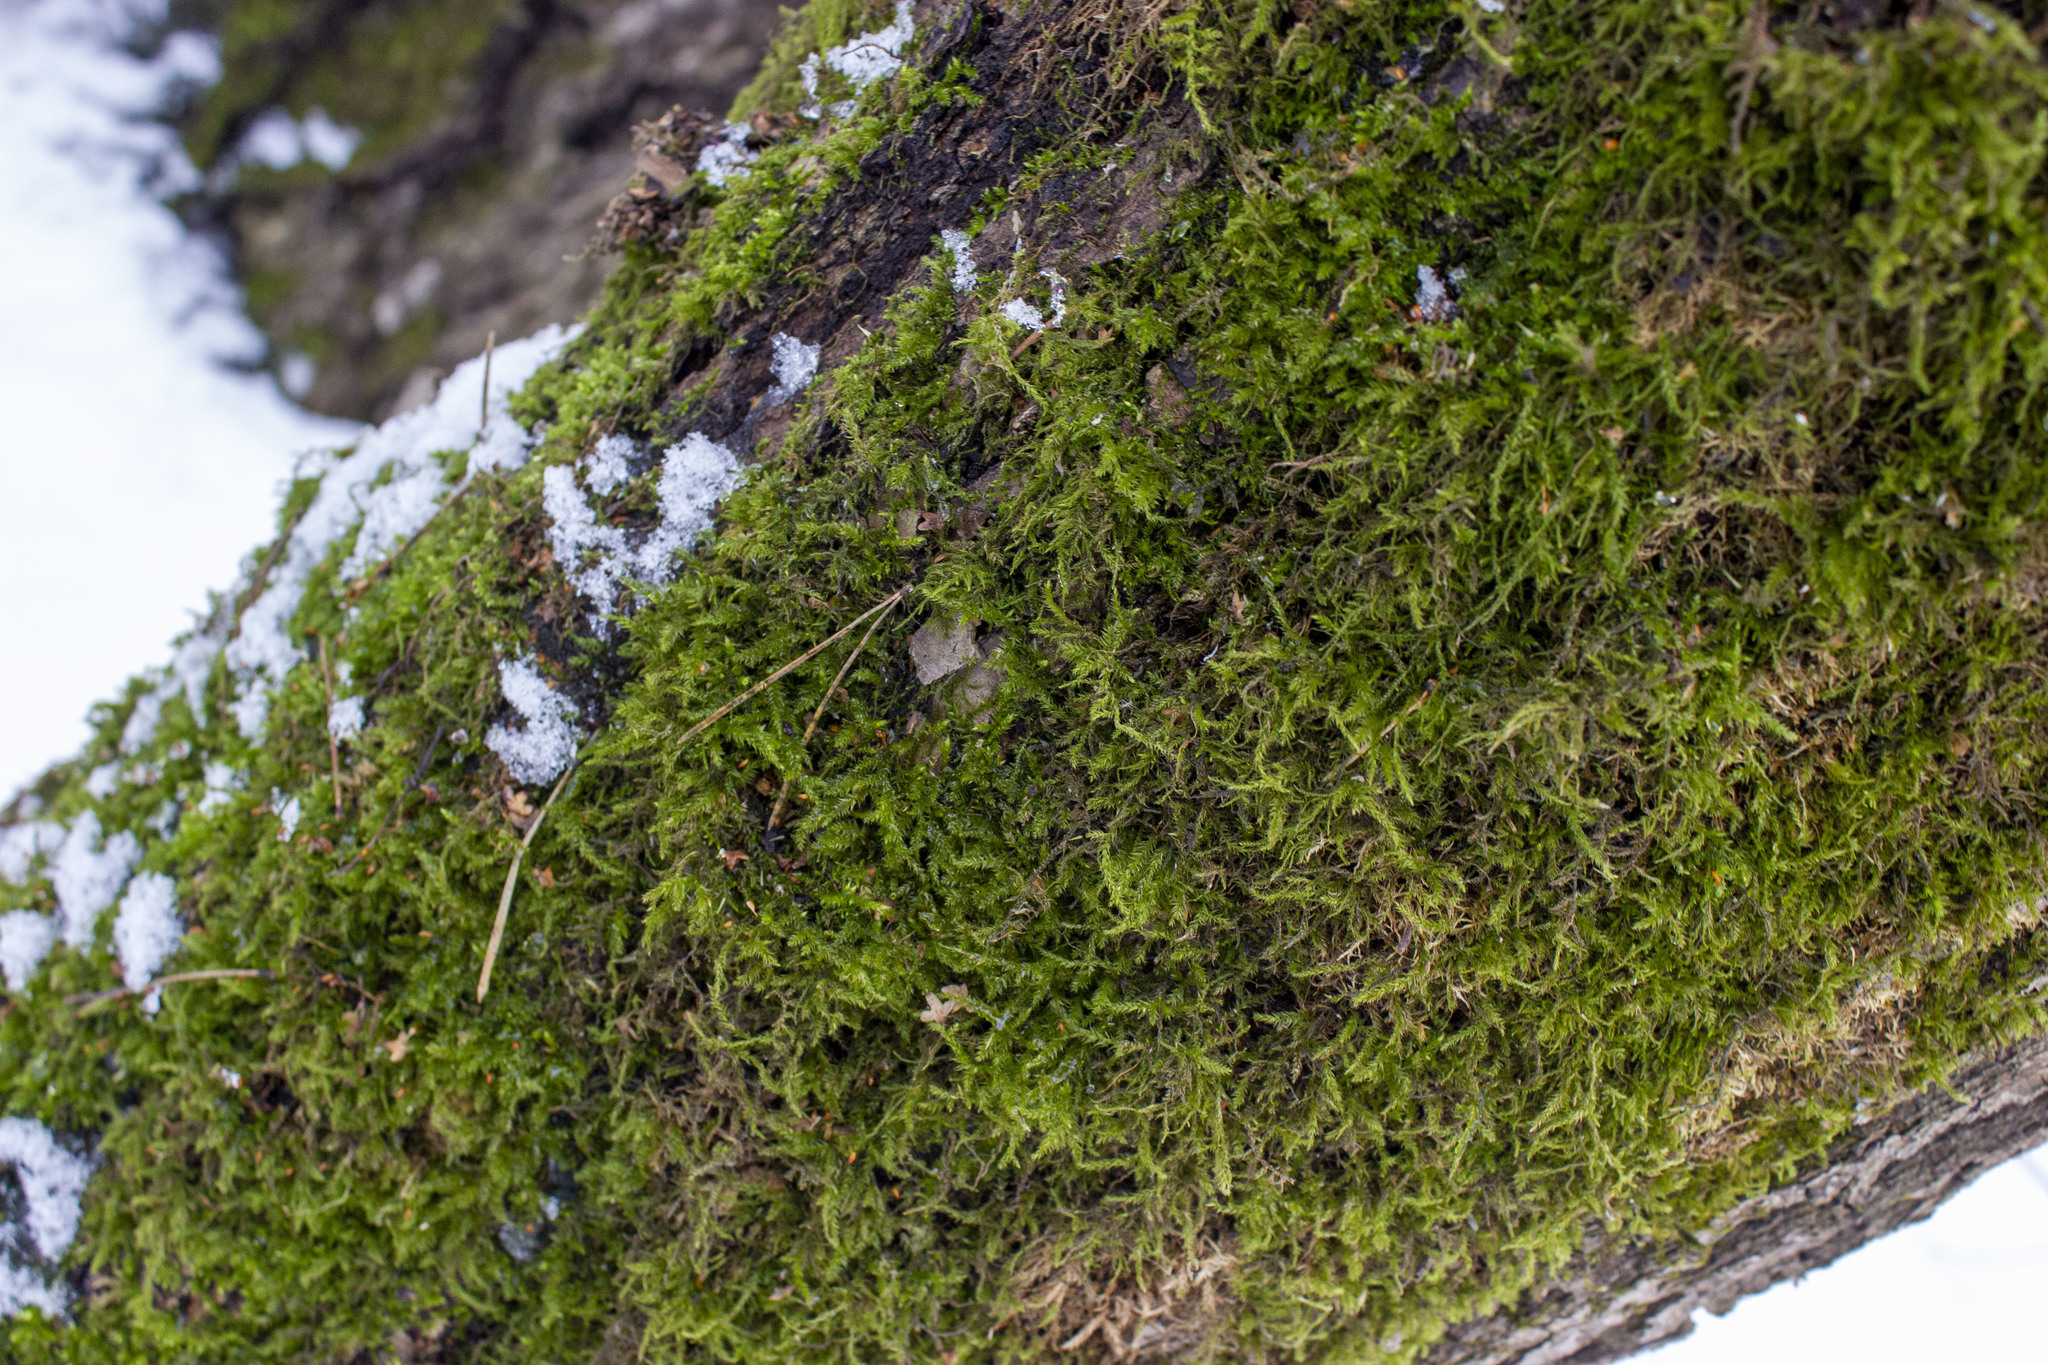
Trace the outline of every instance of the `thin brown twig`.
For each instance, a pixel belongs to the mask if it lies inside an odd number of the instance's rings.
[[[900,597],[890,599],[851,652],[825,691],[808,724],[801,742],[803,746],[808,746],[832,697],[873,636],[887,618],[889,611]],[[772,843],[776,829],[786,812],[789,792],[794,780],[793,773],[784,780],[768,820],[763,845]]]
[[[516,888],[518,874],[527,850],[533,841],[548,811],[562,792],[576,768],[576,761],[573,757],[568,767],[557,781],[547,800],[528,826],[507,875],[486,951],[477,988],[477,999],[480,1005],[486,997]]]
[[[131,995],[146,995],[151,991],[165,985],[191,981],[223,979],[273,979],[275,974],[267,969],[208,969],[167,974],[153,979],[140,988],[121,987],[105,991],[66,996],[63,1002],[69,1005],[86,1006]]]
[[[338,741],[333,728],[333,713],[335,698],[327,647],[324,635],[316,636],[319,642],[319,660],[328,709],[328,731],[333,799],[335,813],[338,820],[343,814],[341,783],[338,759]]]
[[[823,641],[719,708],[682,735],[676,742],[677,747],[684,745],[708,728],[843,637],[869,617],[892,607],[910,591],[907,585],[851,621]]]

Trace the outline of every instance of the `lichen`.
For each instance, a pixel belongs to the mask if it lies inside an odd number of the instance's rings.
[[[605,524],[644,535],[663,515],[653,460],[747,350],[729,328],[809,289],[810,227],[931,111],[975,111],[984,72],[910,65],[842,116],[777,136],[726,186],[692,185],[693,232],[633,246],[587,332],[512,405],[541,441],[531,466],[481,469],[416,540],[342,575],[352,538],[325,538],[287,621],[263,726],[244,736],[224,667],[196,690],[153,676],[101,711],[94,745],[36,785],[41,818],[143,839],[142,867],[177,879],[182,969],[263,968],[274,975],[168,985],[154,1020],[122,1000],[67,1005],[117,980],[100,939],[54,948],[0,1022],[5,1111],[98,1139],[69,1327],[27,1314],[11,1330],[23,1359],[326,1359],[379,1349],[507,1359],[1016,1360],[1052,1355],[1413,1360],[1449,1322],[1510,1302],[1597,1230],[1674,1239],[1818,1155],[1868,1105],[1937,1076],[1969,1047],[2040,1025],[2044,616],[2044,66],[2006,13],[1945,11],[1857,29],[1706,0],[1464,6],[1216,3],[1121,16],[1068,94],[1099,101],[928,254],[851,357],[829,357],[719,508],[715,533],[595,628],[551,544],[544,488],[583,462]],[[1054,240],[1175,98],[1194,104],[1152,226],[1077,268]],[[752,97],[770,116],[797,112],[801,63],[883,16],[819,5],[795,20]],[[582,727],[546,771],[509,769],[482,739],[549,696]],[[0,911],[49,911],[40,835],[12,837]],[[338,756],[317,643],[360,679],[368,720]],[[1025,338],[1001,312],[1044,269],[1062,282],[1062,324]],[[531,833],[488,997],[475,984],[508,867]],[[83,784],[128,735],[144,776],[95,799]],[[871,622],[704,729],[705,719],[845,627]],[[960,665],[918,681],[920,630]],[[287,502],[283,546],[320,494],[309,477]],[[169,839],[146,832],[167,798],[184,809]]]

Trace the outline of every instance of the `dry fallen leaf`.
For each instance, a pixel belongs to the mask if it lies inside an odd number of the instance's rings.
[[[921,1021],[937,1025],[943,1024],[951,1014],[962,1008],[968,992],[964,985],[949,985],[941,988],[939,993],[926,992],[924,997],[928,1008],[919,1015]]]
[[[528,826],[536,815],[536,811],[530,800],[523,791],[507,788],[505,798],[505,804],[508,818],[522,830]]]
[[[742,851],[734,849],[730,850],[721,848],[718,855],[723,859],[729,871],[735,870],[740,862],[749,861],[750,855]]]
[[[379,1045],[387,1050],[393,1063],[402,1061],[409,1052],[411,1038],[417,1030],[413,1028],[408,1028],[404,1033]]]
[[[545,888],[552,888],[557,884],[551,867],[542,867],[536,871],[535,876],[536,881]]]
[[[1228,606],[1233,619],[1241,623],[1244,619],[1244,615],[1248,602],[1241,594],[1233,590]]]

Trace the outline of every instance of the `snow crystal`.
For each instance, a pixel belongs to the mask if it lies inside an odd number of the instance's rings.
[[[301,123],[280,107],[266,109],[251,125],[238,146],[240,159],[275,170],[288,170],[309,157],[335,172],[348,164],[361,140],[361,132],[337,125],[323,109],[312,109]]]
[[[1424,265],[1417,270],[1418,286],[1414,311],[1415,316],[1422,321],[1436,323],[1445,322],[1456,316],[1457,309],[1444,282],[1431,267]]]
[[[819,345],[807,345],[789,334],[777,332],[770,339],[773,355],[771,367],[775,382],[765,399],[771,406],[785,401],[803,391],[811,382],[817,371],[821,349]]]
[[[89,811],[77,818],[50,864],[49,876],[55,891],[63,941],[76,949],[90,945],[97,919],[121,891],[143,850],[134,836],[124,831],[103,839],[97,816]]]
[[[315,108],[308,113],[301,124],[301,134],[306,154],[332,171],[342,170],[351,159],[363,136],[361,131],[336,124],[322,108]]]
[[[120,779],[120,766],[118,762],[109,762],[89,771],[84,784],[87,793],[96,799],[103,800],[112,795],[119,785]]]
[[[745,145],[749,128],[743,124],[727,122],[719,138],[708,142],[699,152],[696,169],[703,173],[713,186],[723,187],[755,161],[758,155]]]
[[[585,462],[585,481],[591,490],[600,495],[608,495],[631,477],[630,462],[639,455],[637,445],[631,438],[614,434],[600,438]]]
[[[1049,319],[1033,305],[1021,299],[1013,300],[1005,304],[1000,311],[1007,318],[1025,328],[1036,331],[1059,326],[1066,314],[1066,280],[1054,270],[1045,269],[1038,272],[1050,283],[1050,300],[1053,311]]]
[[[295,832],[301,817],[301,806],[297,795],[285,797],[274,787],[271,793],[271,805],[281,824],[279,836],[280,841],[289,841]]]
[[[176,909],[174,880],[162,873],[145,872],[134,877],[121,901],[113,929],[114,948],[123,970],[123,983],[131,990],[139,990],[152,980],[161,966],[177,948],[184,929]],[[154,1016],[160,1003],[158,990],[151,990],[143,1002],[144,1012]]]
[[[330,708],[327,727],[330,737],[337,741],[351,740],[359,734],[365,721],[364,700],[361,696],[349,696],[336,699]]]
[[[229,801],[233,793],[241,789],[246,779],[244,774],[221,762],[210,762],[205,765],[203,778],[205,789],[197,806],[198,812],[203,815],[211,813]]]
[[[674,554],[692,547],[700,534],[711,526],[711,507],[738,483],[741,468],[730,450],[698,433],[691,433],[683,442],[667,449],[657,489],[663,522],[636,540],[626,529],[600,523],[568,466],[552,466],[543,472],[543,507],[549,519],[549,545],[566,578],[593,604],[592,629],[602,637],[610,630],[606,618],[617,608],[619,590],[628,579],[659,587],[672,577]]]
[[[433,401],[389,420],[366,435],[351,454],[332,460],[321,476],[321,487],[294,527],[261,595],[242,614],[239,633],[226,645],[226,657],[241,693],[232,710],[245,738],[259,739],[268,715],[270,693],[302,659],[301,647],[289,627],[311,572],[353,526],[362,525],[342,574],[352,578],[415,534],[439,507],[447,489],[437,452],[468,450],[470,471],[523,464],[529,449],[529,436],[510,415],[507,398],[575,335],[559,327],[549,327],[529,338],[497,347],[490,361],[488,409],[483,406],[484,357],[463,363],[443,382]],[[480,413],[486,413],[482,432],[476,426]]]
[[[17,910],[0,916],[0,969],[11,992],[19,993],[25,989],[32,974],[56,943],[57,927],[53,917],[26,910]]]
[[[912,0],[896,0],[893,22],[882,29],[860,35],[826,51],[821,64],[846,77],[857,91],[894,74],[903,65],[902,50],[915,33]],[[827,112],[818,102],[818,80],[821,58],[812,52],[800,66],[800,75],[807,98],[800,112],[814,120]],[[836,102],[828,111],[835,117],[843,117],[854,109],[856,100]]]
[[[847,77],[858,88],[862,88],[894,74],[903,65],[902,50],[914,34],[913,0],[896,0],[893,22],[879,30],[861,35],[826,51],[823,64]]]
[[[955,294],[964,294],[972,291],[976,285],[977,270],[971,253],[969,236],[965,231],[957,229],[946,229],[941,232],[942,243],[953,259],[952,284]]]
[[[0,829],[0,880],[21,885],[27,878],[35,855],[54,853],[63,843],[64,828],[53,822],[34,821]]]
[[[121,739],[121,748],[124,753],[135,754],[152,739],[160,721],[162,707],[165,697],[162,685],[138,697],[124,726]]]
[[[0,1118],[0,1164],[12,1165],[25,1208],[23,1223],[0,1222],[0,1248],[4,1248],[4,1263],[0,1263],[0,1314],[12,1315],[31,1305],[54,1316],[63,1312],[68,1303],[68,1292],[61,1278],[45,1277],[15,1258],[30,1249],[46,1265],[54,1264],[73,1243],[80,1219],[82,1194],[92,1170],[91,1160],[69,1153],[40,1122],[22,1117]]]
[[[499,662],[503,697],[525,723],[519,730],[495,724],[485,736],[485,743],[502,759],[516,780],[526,784],[542,784],[556,779],[574,758],[581,736],[574,723],[579,711],[573,702],[553,690],[538,671],[531,655]]]

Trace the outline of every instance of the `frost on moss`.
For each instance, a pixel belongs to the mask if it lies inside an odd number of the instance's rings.
[[[588,329],[516,397],[518,459],[483,460],[429,523],[392,487],[463,469],[474,425],[386,470],[339,459],[294,487],[280,535],[180,669],[140,679],[102,713],[92,747],[38,784],[0,848],[4,1111],[95,1142],[69,1326],[15,1319],[24,1359],[331,1359],[371,1350],[484,1358],[1024,1360],[1055,1355],[1414,1360],[1450,1321],[1493,1310],[1598,1232],[1673,1240],[1818,1154],[1867,1107],[2040,1020],[2043,710],[2048,77],[2030,36],[2002,10],[1842,24],[1724,4],[1358,4],[1148,10],[1084,43],[1020,43],[1072,121],[977,203],[950,204],[881,310],[827,336],[797,316],[825,293],[808,257],[892,193],[880,171],[943,119],[1007,119],[969,32],[935,14],[900,71],[821,126],[798,120],[802,60],[887,24],[884,11],[819,4],[797,19],[753,95],[776,134],[722,186],[688,186],[689,234],[630,253]],[[143,1014],[97,921],[14,978],[13,926],[56,925],[63,853],[86,820],[176,885],[180,971],[267,972],[175,983]],[[1089,186],[1111,186],[1144,230],[1088,241]],[[775,368],[777,334],[821,350],[799,387]],[[365,708],[345,751],[331,730],[334,680]],[[498,908],[508,916],[487,1000],[476,982]],[[1020,336],[1009,303],[1060,321]]]

